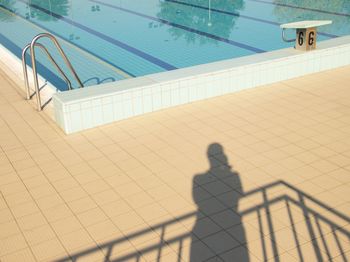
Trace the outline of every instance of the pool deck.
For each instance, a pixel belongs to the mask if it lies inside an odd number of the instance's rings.
[[[11,81],[0,70],[0,261],[241,261],[350,261],[350,66],[341,68],[168,109],[66,136],[44,112],[36,112],[34,105],[25,101]]]

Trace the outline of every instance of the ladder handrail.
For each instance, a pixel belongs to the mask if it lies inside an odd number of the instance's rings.
[[[67,83],[69,91],[70,90],[72,90],[72,86],[70,81],[67,76],[58,65],[54,58],[51,55],[45,46],[39,43],[36,43],[35,47],[36,46],[42,49],[45,53],[51,62],[55,67],[61,75],[65,82]],[[22,52],[22,63],[24,76],[25,80],[26,98],[28,100],[32,99],[31,98],[29,83],[28,76],[27,68],[26,59],[25,57],[27,52],[30,47],[30,44],[29,44],[25,46]]]
[[[37,44],[38,40],[42,38],[47,38],[52,41],[62,57],[65,63],[79,84],[81,89],[84,86],[66,55],[61,46],[58,42],[54,35],[47,33],[42,33],[35,36],[29,45],[30,52],[32,65],[32,69],[33,73],[36,96],[37,101],[38,111],[41,111],[42,109],[40,93],[38,79],[36,63],[35,49],[36,45],[40,47],[44,45]],[[24,62],[23,66],[25,81],[25,85],[28,92],[29,88],[29,84],[28,77],[25,60],[25,54],[27,50],[24,49],[22,53],[22,63]],[[53,59],[51,55],[49,55],[49,59],[53,62],[56,68],[59,67]],[[66,76],[61,69],[58,69],[62,75]],[[48,50],[44,47],[45,52]],[[27,98],[28,94],[27,92]]]
[[[287,33],[285,33],[286,29],[284,27],[282,30],[282,38],[284,42],[289,42],[287,43],[292,42],[293,42],[297,39],[293,38],[295,39],[287,39],[285,34]]]

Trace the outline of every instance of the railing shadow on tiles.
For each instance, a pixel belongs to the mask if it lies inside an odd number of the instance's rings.
[[[245,193],[239,200],[252,199],[244,210],[238,211],[244,226],[246,217],[253,217],[257,219],[248,219],[250,224],[254,223],[260,235],[261,260],[266,261],[281,261],[281,254],[287,251],[279,245],[279,229],[274,227],[276,220],[275,215],[279,213],[279,222],[282,213],[287,214],[282,221],[286,224],[285,230],[292,236],[294,255],[298,261],[333,261],[336,256],[339,261],[349,261],[349,253],[350,233],[347,228],[350,224],[350,218],[325,204],[284,181],[278,181]],[[166,256],[162,259],[166,248],[171,247],[177,257],[177,261],[194,261],[189,259],[184,247],[193,236],[193,232],[191,230],[177,234],[167,229],[172,226],[196,218],[198,212],[191,212],[170,220],[154,225],[150,228],[138,231],[124,237],[107,242],[95,247],[72,254],[68,257],[57,260],[61,262],[70,261],[82,261],[95,253],[101,251],[106,255],[102,261],[141,261],[144,256],[152,256],[152,261],[167,261]],[[118,255],[118,246],[122,246],[126,242],[155,232],[159,233],[159,239],[152,241],[146,241],[138,251],[129,253],[124,251],[122,255]],[[303,245],[309,245],[307,255],[303,249]],[[236,238],[241,236],[232,236]],[[299,231],[304,228],[303,232]],[[249,261],[249,258],[244,260]]]

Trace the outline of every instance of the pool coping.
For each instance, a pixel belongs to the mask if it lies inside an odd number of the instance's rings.
[[[58,125],[68,134],[114,122],[123,119],[167,108],[242,90],[273,83],[350,64],[350,36],[345,36],[317,43],[319,49],[308,52],[297,51],[293,48],[289,48],[201,65],[195,66],[109,83],[54,94],[53,98],[55,117]]]

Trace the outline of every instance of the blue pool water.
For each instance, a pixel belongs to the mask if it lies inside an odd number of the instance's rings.
[[[332,20],[334,24],[320,28],[319,41],[350,34],[350,0],[319,0],[315,1],[295,0],[211,0],[209,6],[209,0],[35,0],[0,0],[0,43],[20,58],[21,50],[37,33],[50,32],[57,36],[64,49],[86,86],[180,68],[269,51],[292,46],[281,40],[280,24],[300,20]],[[66,86],[42,54],[38,54],[39,73],[60,89],[64,90]],[[56,56],[54,50],[47,41],[43,41]]]

